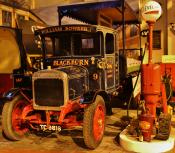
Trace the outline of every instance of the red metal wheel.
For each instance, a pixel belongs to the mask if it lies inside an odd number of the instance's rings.
[[[30,105],[29,104],[22,96],[18,95],[11,100],[12,101],[7,101],[4,105],[2,112],[2,128],[3,132],[8,139],[13,140],[19,140],[26,134],[28,130],[27,126],[23,121],[22,117],[22,113],[26,106]]]
[[[103,138],[105,127],[105,118],[106,112],[105,103],[102,97],[98,95],[97,94],[95,101],[86,108],[84,112],[83,127],[83,131],[84,141],[87,147],[91,149],[95,149],[101,142]]]
[[[93,132],[95,140],[98,141],[103,137],[104,132],[105,112],[105,107],[103,105],[99,104],[100,105],[97,105],[94,116],[93,125]]]
[[[14,106],[13,108],[12,115],[12,126],[14,131],[20,135],[24,135],[28,130],[28,128],[26,128],[23,124],[22,113],[26,105],[26,104],[23,100],[19,100]]]

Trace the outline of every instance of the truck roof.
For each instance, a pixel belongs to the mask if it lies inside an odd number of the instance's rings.
[[[55,33],[64,31],[67,32],[96,32],[101,31],[105,33],[114,33],[115,31],[115,29],[103,26],[97,25],[80,25],[82,24],[78,25],[77,24],[73,25],[69,25],[55,26],[48,27],[41,29],[35,31],[35,35],[46,35]]]

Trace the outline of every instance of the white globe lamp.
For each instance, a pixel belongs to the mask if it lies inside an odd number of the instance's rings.
[[[143,20],[145,20],[147,22],[156,22],[160,17],[162,13],[162,11],[161,7],[159,3],[155,1],[149,1],[142,7],[141,12],[141,13]]]

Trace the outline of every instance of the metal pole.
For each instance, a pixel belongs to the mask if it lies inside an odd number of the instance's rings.
[[[139,41],[140,53],[140,57],[142,61],[143,55],[142,43],[141,38],[141,25],[139,23]]]
[[[61,21],[63,16],[62,15],[59,9],[57,9],[58,17],[58,25],[61,26]]]
[[[149,49],[148,60],[148,64],[151,64],[152,62],[152,52],[153,38],[153,30],[154,22],[148,22],[149,28]]]
[[[122,53],[124,54],[125,50],[125,0],[123,0],[122,3],[122,33],[123,45],[123,49]]]
[[[168,48],[169,50],[168,41],[168,27],[167,29],[168,25],[168,18],[169,20],[168,15],[168,7],[167,9],[168,6],[166,2],[163,4],[165,4],[165,8],[164,15],[165,16],[164,19],[165,19],[164,26],[164,39],[163,37],[164,41],[164,55],[168,55]]]
[[[62,18],[59,11],[58,12],[58,25],[61,26],[61,20]]]

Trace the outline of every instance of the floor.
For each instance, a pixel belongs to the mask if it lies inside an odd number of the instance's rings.
[[[94,150],[88,150],[85,146],[83,140],[82,134],[82,130],[79,128],[72,130],[65,130],[58,134],[47,135],[45,136],[42,134],[38,136],[32,134],[25,138],[24,140],[20,141],[13,142],[6,139],[2,136],[1,128],[1,124],[0,127],[0,153],[90,153],[130,153],[127,151],[123,150],[119,144],[117,142],[115,138],[122,131],[120,118],[125,115],[126,115],[126,110],[123,110],[119,108],[114,108],[116,109],[113,109],[114,114],[111,116],[107,117],[105,134],[102,142],[99,147]],[[175,121],[174,116],[172,123],[172,136],[175,137]],[[132,110],[131,112],[130,110],[130,116],[135,117],[136,115],[136,110]],[[169,153],[174,153],[175,151],[175,147],[174,149],[168,152]]]

